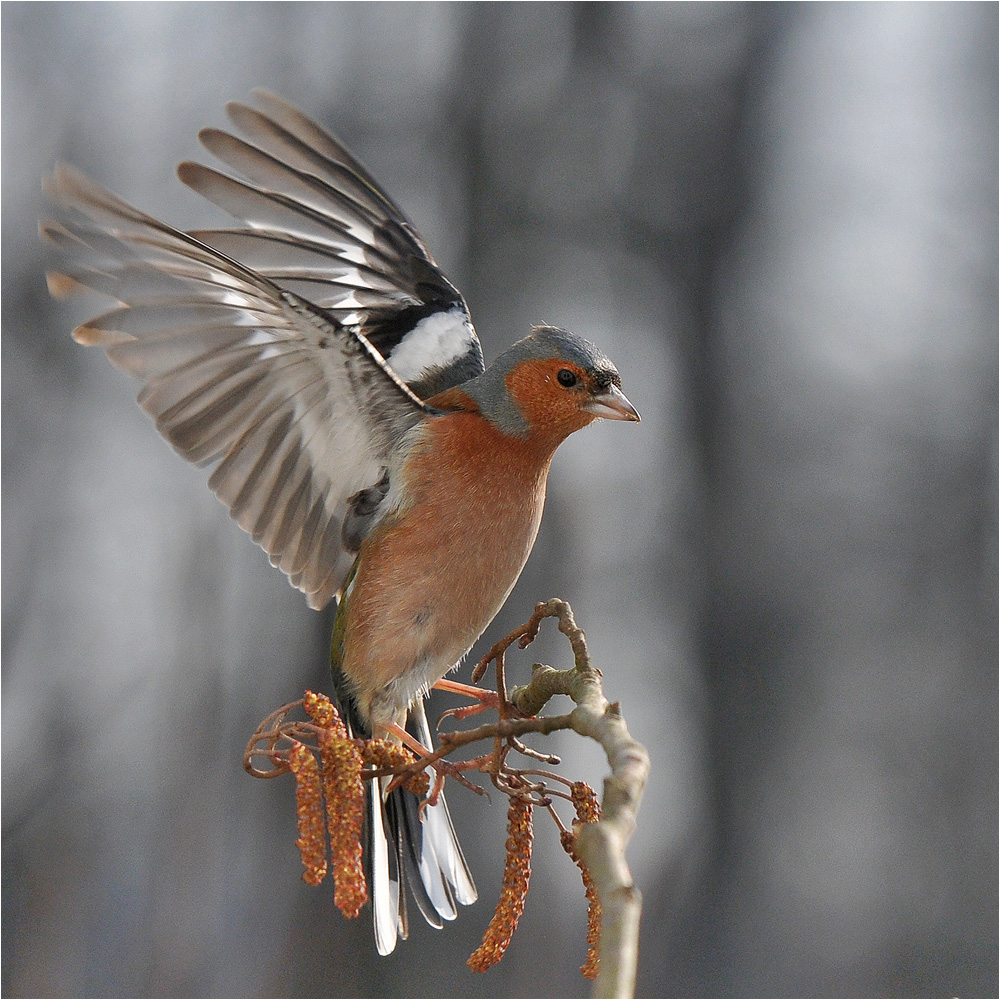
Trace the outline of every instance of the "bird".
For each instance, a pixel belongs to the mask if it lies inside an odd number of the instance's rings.
[[[58,165],[42,185],[62,213],[39,228],[66,258],[46,276],[53,296],[89,289],[111,297],[115,305],[72,331],[79,344],[103,347],[112,363],[142,382],[137,401],[173,448],[192,463],[212,468],[208,486],[315,610],[337,601],[331,655],[334,699],[352,736],[409,737],[418,747],[432,747],[423,699],[466,655],[505,603],[531,552],[542,516],[548,471],[558,444],[596,419],[639,421],[613,364],[595,345],[557,326],[536,326],[487,366],[469,310],[406,215],[336,137],[287,102],[264,90],[254,90],[251,102],[226,105],[233,131],[204,128],[199,141],[232,172],[187,161],[177,167],[180,180],[238,220],[234,228],[182,232],[136,209],[68,165]],[[407,888],[427,923],[439,928],[478,896],[442,794],[433,806],[384,778],[368,783],[366,852],[377,951],[388,955],[409,930]]]

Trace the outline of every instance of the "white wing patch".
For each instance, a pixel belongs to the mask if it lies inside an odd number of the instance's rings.
[[[420,320],[412,330],[406,334],[386,360],[398,376],[405,382],[417,381],[429,368],[445,367],[469,353],[476,342],[476,336],[463,306],[455,306],[450,311],[434,313]]]

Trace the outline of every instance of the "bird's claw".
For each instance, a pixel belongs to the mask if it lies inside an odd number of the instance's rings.
[[[442,713],[436,723],[439,729],[441,724],[446,718],[452,718],[460,720],[483,713],[492,709],[499,711],[500,703],[499,698],[496,692],[482,691],[477,704],[449,709]]]

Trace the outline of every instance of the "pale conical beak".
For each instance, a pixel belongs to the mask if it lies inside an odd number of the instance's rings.
[[[593,396],[583,404],[583,409],[601,418],[618,420],[639,421],[641,417],[621,390],[612,384],[607,390]]]

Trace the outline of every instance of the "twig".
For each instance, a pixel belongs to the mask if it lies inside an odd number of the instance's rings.
[[[535,665],[529,685],[511,690],[510,699],[520,712],[533,715],[553,694],[568,694],[577,706],[568,716],[569,728],[602,744],[612,772],[604,782],[601,820],[581,826],[576,847],[593,880],[603,911],[599,948],[600,968],[591,994],[595,997],[630,997],[634,995],[642,896],[635,887],[625,859],[625,848],[635,828],[636,817],[649,770],[648,752],[629,734],[618,703],[609,703],[603,693],[599,671],[592,667],[583,632],[576,624],[569,604],[556,598],[539,605],[519,636],[522,649],[534,638],[543,617],[557,616],[560,630],[568,637],[574,652],[575,668],[561,672],[542,665]]]

